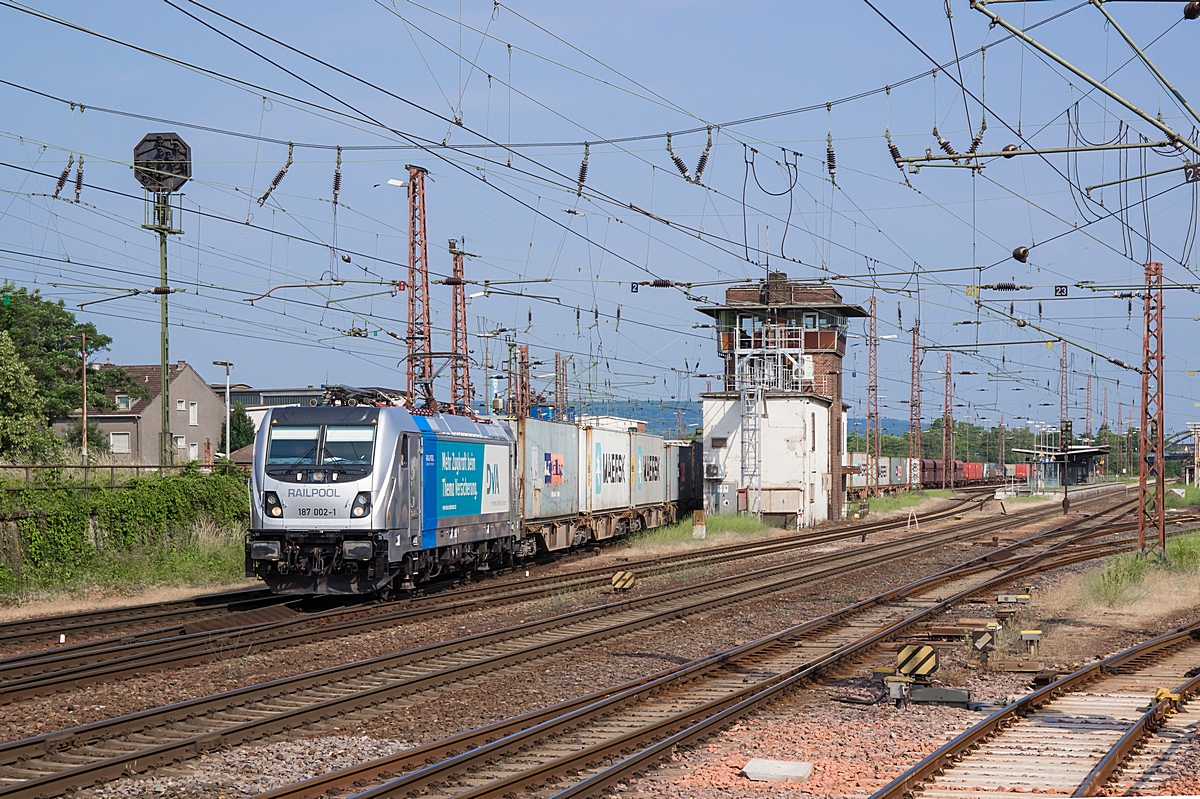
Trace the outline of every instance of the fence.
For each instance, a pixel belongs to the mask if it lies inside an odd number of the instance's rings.
[[[76,466],[37,464],[0,465],[0,482],[21,480],[22,486],[4,486],[5,491],[78,489],[86,490],[90,488],[128,488],[128,480],[144,476],[180,475],[195,467],[189,464],[160,465],[156,464],[120,464]],[[232,474],[246,471],[243,467],[229,462],[210,466],[199,466],[199,474],[219,473]],[[51,477],[54,485],[45,485],[47,477]]]

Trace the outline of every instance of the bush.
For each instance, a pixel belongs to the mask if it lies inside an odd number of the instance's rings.
[[[1119,555],[1109,560],[1101,570],[1086,577],[1083,585],[1085,596],[1108,606],[1113,606],[1137,599],[1145,580],[1161,573],[1194,574],[1200,571],[1200,532],[1168,539],[1165,561],[1148,555],[1140,557],[1134,554]]]
[[[29,591],[78,588],[95,586],[121,588],[184,582],[213,582],[237,578],[241,573],[241,539],[250,516],[244,478],[240,474],[185,474],[175,476],[136,478],[117,488],[78,487],[59,483],[56,475],[49,475],[42,490],[0,491],[0,563],[0,594],[11,595]]]

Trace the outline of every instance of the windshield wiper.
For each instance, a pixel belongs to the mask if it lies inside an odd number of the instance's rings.
[[[283,474],[285,476],[289,475],[300,465],[314,465],[316,464],[302,464],[302,462],[315,452],[318,442],[314,441],[311,447],[290,466],[288,468]]]

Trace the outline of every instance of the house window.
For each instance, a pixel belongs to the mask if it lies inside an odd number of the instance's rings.
[[[128,432],[112,432],[110,435],[110,451],[114,454],[131,454],[131,434]]]
[[[193,442],[188,444],[188,452],[190,460],[198,460],[198,443]]]
[[[118,394],[116,397],[116,404],[118,409],[123,410],[129,410],[131,407],[131,400],[128,395]],[[121,434],[125,436],[129,434]]]
[[[183,399],[176,399],[176,411],[184,411],[186,408],[186,401]]]
[[[198,425],[198,402],[190,402],[188,407],[189,419],[189,425],[194,426]]]
[[[803,325],[805,329],[813,330],[817,329],[817,323],[818,315],[815,313],[805,313],[803,316]]]
[[[185,448],[186,442],[184,436],[177,435],[173,437],[174,443],[176,448],[181,449]]]
[[[711,448],[716,449],[725,448],[727,445],[727,438],[719,438],[713,437],[710,444]]]

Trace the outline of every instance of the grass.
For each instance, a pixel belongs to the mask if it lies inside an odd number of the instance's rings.
[[[67,571],[50,568],[16,572],[0,568],[0,605],[21,603],[55,596],[88,594],[98,591],[110,594],[124,595],[162,586],[219,586],[244,580],[244,558],[243,531],[203,521],[159,544],[121,552],[101,551],[90,562]]]
[[[1148,592],[1147,580],[1171,574],[1193,576],[1200,573],[1200,532],[1168,539],[1165,560],[1128,554],[1120,555],[1109,560],[1102,569],[1087,576],[1082,585],[1084,597],[1092,602],[1112,607],[1136,601]]]
[[[628,540],[631,546],[641,548],[669,545],[685,545],[693,542],[692,525],[691,518],[677,523],[644,531],[633,536]],[[770,528],[753,516],[729,514],[707,515],[706,524],[706,537],[711,538],[723,535],[737,536],[762,534]]]
[[[916,506],[930,499],[943,499],[955,496],[958,492],[948,489],[932,489],[934,490],[905,491],[879,498],[870,500],[870,510],[872,514],[879,514]]]
[[[1168,486],[1167,491],[1165,504],[1167,509],[1180,508],[1196,505],[1200,505],[1200,487],[1189,485],[1184,486]],[[1172,489],[1178,489],[1179,488],[1184,489],[1185,495],[1181,497],[1174,493]]]

